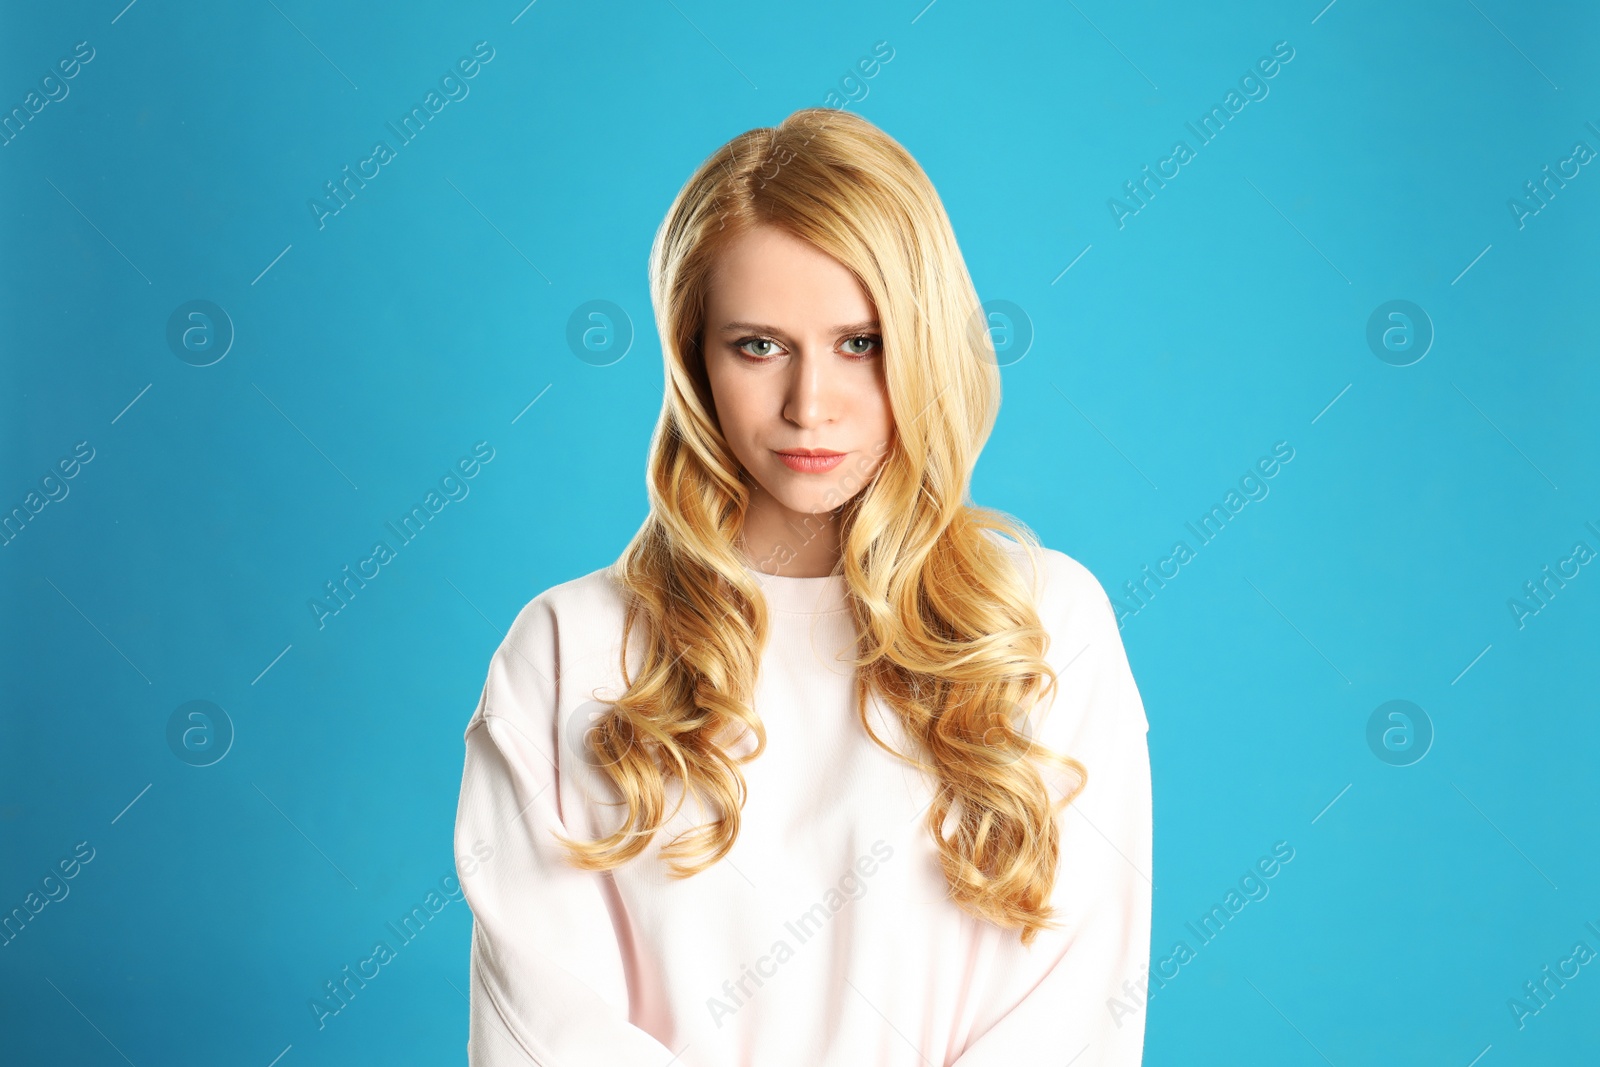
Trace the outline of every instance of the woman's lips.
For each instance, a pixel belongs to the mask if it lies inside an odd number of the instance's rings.
[[[845,457],[845,453],[806,454],[793,452],[776,452],[777,457],[790,469],[804,473],[816,473],[825,472],[838,466]]]

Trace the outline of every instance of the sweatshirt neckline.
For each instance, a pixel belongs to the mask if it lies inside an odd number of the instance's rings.
[[[769,610],[787,614],[816,615],[831,614],[848,610],[848,597],[845,579],[842,573],[816,577],[800,577],[769,574],[746,564],[745,568],[759,583],[766,599]]]

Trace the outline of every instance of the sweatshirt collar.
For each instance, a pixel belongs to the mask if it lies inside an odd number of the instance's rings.
[[[842,573],[818,577],[798,577],[769,574],[746,565],[746,569],[759,583],[766,598],[769,610],[787,614],[820,615],[848,610],[847,587]]]

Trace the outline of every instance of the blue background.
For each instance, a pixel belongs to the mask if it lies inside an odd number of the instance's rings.
[[[1600,151],[1600,13],[1588,5],[1301,3],[815,4],[760,11],[729,2],[371,4],[338,8],[288,0],[222,4],[6,4],[0,106],[9,113],[80,40],[95,57],[0,150],[4,416],[0,509],[16,509],[82,440],[94,455],[0,550],[5,605],[0,766],[0,910],[17,908],[80,840],[95,854],[0,953],[6,1062],[96,1064],[463,1062],[470,912],[454,900],[321,1030],[308,1004],[449,873],[464,729],[504,628],[532,595],[613,561],[645,515],[644,462],[663,382],[644,269],[653,231],[692,168],[726,139],[804,106],[848,103],[906,145],[940,189],[982,298],[1015,305],[998,317],[1006,403],[974,480],[974,500],[1016,514],[1133,608],[1122,633],[1150,718],[1156,826],[1152,960],[1183,939],[1196,953],[1150,1001],[1146,1063],[1546,1064],[1600,1055],[1600,963],[1590,963],[1520,1025],[1507,1002],[1583,942],[1600,953],[1596,778],[1600,565],[1586,565],[1520,626],[1508,602],[1583,543],[1600,552],[1595,422],[1600,164],[1590,162],[1521,226],[1507,202],[1583,142]],[[495,456],[409,545],[322,627],[308,605],[483,440]],[[495,51],[467,87],[321,227],[309,205],[481,40]],[[192,299],[220,305],[234,335],[224,359],[200,368],[167,342],[169,318]],[[192,699],[216,703],[233,737],[223,759],[193,767],[167,739],[174,712]],[[1295,857],[1203,947],[1188,928],[1281,840]],[[1208,145],[1187,130],[1282,40],[1295,54]],[[1295,453],[1208,545],[1187,530],[1281,441]],[[1368,344],[1368,318],[1389,300],[1411,300],[1432,343],[1419,361]],[[1196,155],[1119,227],[1108,202],[1182,138]],[[1196,555],[1140,606],[1124,589],[1182,539]],[[594,299],[617,305],[597,350],[569,344],[569,320]],[[1368,744],[1368,720],[1391,699],[1422,709],[1388,747]],[[894,52],[869,80],[849,76],[880,40]]]

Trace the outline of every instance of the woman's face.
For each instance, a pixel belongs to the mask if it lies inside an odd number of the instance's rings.
[[[753,480],[751,506],[744,522],[748,554],[781,564],[798,557],[828,568],[827,555],[837,556],[837,529],[806,516],[827,516],[862,490],[881,464],[893,437],[893,421],[885,383],[883,346],[874,306],[865,290],[845,266],[813,246],[773,226],[758,226],[733,239],[723,252],[710,280],[702,345],[716,413],[730,448]],[[805,460],[794,455],[808,450],[832,454],[825,460]]]

